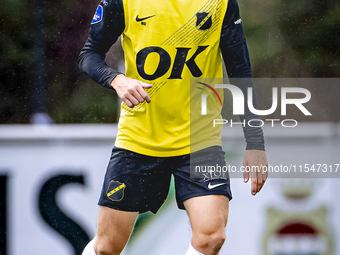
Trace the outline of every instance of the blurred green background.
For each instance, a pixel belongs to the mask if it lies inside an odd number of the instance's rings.
[[[64,1],[12,0],[5,0],[0,11],[1,28],[0,49],[1,47],[0,76],[1,83],[0,92],[0,123],[29,123],[32,112],[32,88],[37,79],[43,82],[44,93],[46,94],[46,111],[55,123],[112,123],[117,121],[117,96],[114,91],[103,88],[91,81],[78,70],[77,57],[86,39],[93,14],[99,1],[79,0]],[[297,1],[289,0],[239,0],[243,26],[249,49],[254,77],[276,77],[280,78],[299,77],[340,77],[340,4],[339,0],[301,0]],[[119,43],[112,47],[106,58],[107,62],[116,69],[124,58]],[[325,91],[332,97],[337,96],[331,91]]]

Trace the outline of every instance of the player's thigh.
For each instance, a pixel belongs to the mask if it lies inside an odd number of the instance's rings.
[[[96,250],[103,250],[103,251],[119,253],[124,247],[128,240],[132,230],[138,214],[137,212],[122,211],[103,206],[100,206],[98,214],[97,229],[95,243]]]
[[[184,202],[192,198],[214,195],[221,195],[226,197],[228,201],[232,199],[232,195],[230,187],[230,181],[228,171],[222,171],[226,165],[224,152],[220,146],[213,146],[208,148],[207,148],[182,157],[174,172],[177,204],[180,209],[184,209]],[[216,172],[209,172],[205,169],[210,169],[212,165],[216,168]],[[202,172],[196,170],[197,168],[202,169]],[[199,198],[199,200],[206,200],[203,198]]]
[[[99,201],[99,205],[122,211],[144,213],[142,212],[150,211],[156,213],[166,198],[168,193],[171,177],[171,171],[167,168],[168,162],[167,158],[163,158],[148,156],[119,148],[114,148],[111,157],[105,176],[102,190]]]
[[[183,203],[186,210],[190,219],[193,235],[201,235],[203,236],[208,235],[208,236],[217,232],[223,232],[218,234],[224,234],[224,230],[227,224],[228,219],[229,205],[229,198],[223,195],[209,195],[205,196],[200,196],[191,198],[187,200]]]

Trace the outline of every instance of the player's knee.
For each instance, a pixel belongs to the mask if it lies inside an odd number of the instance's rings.
[[[120,251],[115,250],[115,249],[114,245],[110,244],[107,240],[96,237],[98,238],[95,239],[94,248],[96,255],[119,255],[120,253]]]
[[[221,249],[225,241],[226,237],[225,238],[225,233],[224,229],[220,231],[218,231],[212,235],[211,236],[209,242],[210,240],[210,246],[214,249],[211,249],[217,252]]]
[[[194,243],[202,249],[204,250],[208,250],[213,251],[213,254],[217,254],[217,253],[222,247],[224,243],[226,238],[225,236],[225,232],[224,228],[220,228],[222,229],[217,229],[207,232],[202,232],[195,235],[193,235],[193,239],[197,239],[192,241]]]

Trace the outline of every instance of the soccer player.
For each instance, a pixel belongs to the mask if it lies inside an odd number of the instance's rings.
[[[229,175],[218,178],[190,178],[190,166],[193,162],[198,166],[225,165],[225,157],[221,147],[220,128],[213,132],[200,131],[196,134],[190,131],[190,78],[222,78],[222,56],[226,67],[229,78],[239,77],[250,78],[251,74],[248,52],[242,28],[242,24],[236,0],[167,0],[163,1],[113,0],[101,0],[92,22],[88,39],[80,53],[78,61],[81,70],[93,80],[103,86],[116,91],[122,102],[117,138],[106,173],[100,198],[96,236],[85,248],[83,255],[109,255],[120,254],[128,240],[138,213],[149,211],[156,213],[166,198],[172,174],[175,180],[176,196],[178,207],[187,211],[192,229],[192,241],[186,254],[218,254],[225,240],[225,229],[228,217],[229,201],[232,197],[230,189]],[[262,128],[245,126],[243,128],[247,145],[243,165],[248,166],[267,165]],[[127,73],[123,74],[107,66],[104,60],[106,53],[121,35]],[[245,183],[251,178],[251,193],[254,195],[260,191],[267,177],[265,172],[261,171],[252,174],[244,173]],[[240,117],[241,121],[258,118],[250,112],[245,103],[245,114]],[[240,82],[239,87],[246,96],[250,82]]]

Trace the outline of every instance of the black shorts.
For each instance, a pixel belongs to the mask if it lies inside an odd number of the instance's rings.
[[[168,157],[156,157],[143,155],[127,150],[119,148],[113,148],[111,158],[107,169],[99,202],[99,205],[108,207],[124,211],[132,211],[142,213],[148,211],[156,213],[164,202],[168,194],[171,178],[174,174],[177,205],[180,209],[184,209],[183,202],[188,199],[193,197],[209,195],[225,195],[231,200],[232,196],[230,188],[230,182],[228,173],[216,173],[204,171],[211,166],[225,166],[225,154],[220,146],[213,146],[194,153],[180,156]]]

